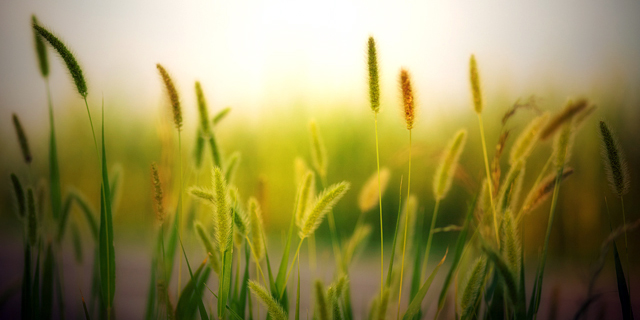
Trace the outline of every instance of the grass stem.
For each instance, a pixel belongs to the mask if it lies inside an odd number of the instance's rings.
[[[379,148],[378,129],[377,112],[375,112],[374,115],[375,128],[376,150],[377,169],[378,175],[378,182],[379,200],[380,232],[381,254],[380,259],[381,263],[380,276],[381,280],[380,281],[380,289],[381,299],[383,294],[384,282],[384,252],[383,245],[384,247],[383,228],[383,219],[381,199],[381,194],[380,171]]]
[[[490,202],[492,210],[495,233],[496,237],[496,241],[500,247],[498,226],[496,213],[495,208],[493,201],[493,184],[489,167],[488,157],[487,153],[486,142],[484,131],[483,123],[481,113],[477,113],[482,143],[484,160],[487,180],[489,182],[488,187],[490,195]]]
[[[402,256],[401,268],[400,273],[400,277],[399,294],[397,310],[397,319],[399,319],[401,301],[403,282],[403,278],[405,255],[407,239],[407,233],[409,218],[409,209],[407,204],[409,200],[410,194],[411,171],[412,147],[412,130],[409,130],[409,164],[408,183],[406,200],[405,205],[406,209],[404,214],[405,214],[404,234]]]
[[[302,245],[304,239],[305,238],[301,239],[299,243],[292,261],[292,263],[288,270],[285,278],[284,287],[280,293],[279,294],[278,300],[281,300],[284,294],[286,286],[288,282],[289,277],[297,258],[299,254],[300,249]]]
[[[440,199],[436,199],[436,201],[432,218],[428,235],[424,260],[423,262],[421,275],[426,273],[428,261],[429,258],[432,241],[433,235],[433,231],[435,227],[435,223],[437,219],[438,211],[439,211]]]

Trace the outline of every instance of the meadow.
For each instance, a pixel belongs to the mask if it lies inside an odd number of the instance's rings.
[[[369,105],[345,105],[315,116],[298,105],[250,118],[234,113],[234,107],[207,104],[207,83],[175,83],[172,76],[181,70],[170,70],[160,61],[149,61],[164,92],[155,114],[140,118],[110,112],[111,98],[86,84],[91,77],[76,60],[73,43],[64,43],[54,29],[44,28],[33,16],[32,20],[34,48],[42,81],[29,90],[44,97],[40,117],[46,120],[46,130],[22,126],[18,109],[11,120],[15,135],[0,138],[4,152],[0,173],[8,179],[0,186],[3,230],[1,249],[0,317],[30,319],[52,318],[121,319],[538,319],[564,318],[585,319],[631,318],[640,301],[636,297],[637,229],[640,225],[636,211],[638,149],[616,110],[617,98],[602,91],[570,98],[551,91],[513,101],[484,95],[482,61],[471,55],[468,60],[468,86],[458,89],[472,96],[464,113],[444,112],[428,126],[416,120],[421,110],[411,71],[403,68],[396,75],[396,97],[381,99],[379,64],[375,35],[362,41],[362,71]],[[68,92],[50,92],[50,64],[64,64],[70,78]],[[186,108],[198,111],[196,119],[183,115]],[[184,105],[184,96],[194,96],[195,105]]]

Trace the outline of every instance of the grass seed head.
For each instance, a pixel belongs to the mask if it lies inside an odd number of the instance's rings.
[[[299,233],[300,238],[303,239],[314,233],[321,223],[324,217],[343,196],[348,191],[350,184],[346,182],[340,182],[329,187],[322,192],[317,198],[313,206],[309,208],[309,212],[305,214],[304,218],[302,219],[301,226]]]
[[[232,219],[226,182],[222,173],[219,167],[214,167],[213,173],[215,204],[215,208],[213,218],[217,244],[220,251],[222,253],[232,247]]]
[[[413,128],[415,119],[415,103],[413,91],[411,81],[411,77],[409,73],[406,69],[402,68],[400,72],[399,80],[401,92],[402,93],[403,111],[407,129],[410,130]]]
[[[604,121],[600,121],[599,126],[602,141],[601,142],[601,153],[605,169],[609,183],[613,191],[620,197],[627,193],[629,188],[629,177],[628,168],[621,149],[617,140],[608,125]]]
[[[328,164],[327,165],[327,160],[326,149],[322,137],[319,132],[316,122],[313,119],[309,124],[310,135],[311,141],[311,151],[313,163],[314,166],[319,175],[323,178],[326,177]]]
[[[460,304],[462,312],[462,318],[464,319],[468,318],[473,315],[473,311],[475,308],[475,303],[479,296],[481,292],[485,276],[485,272],[486,260],[484,256],[477,259],[473,265],[468,279],[466,284],[462,295]]]
[[[286,312],[267,290],[261,285],[253,280],[249,280],[249,288],[254,295],[259,298],[260,302],[266,307],[271,318],[275,320],[287,320],[288,316]]]
[[[169,74],[163,66],[158,63],[156,66],[164,83],[171,105],[175,125],[178,130],[180,130],[182,126],[182,116],[180,102],[178,93],[173,81]]]
[[[518,137],[515,142],[511,150],[509,161],[511,165],[515,164],[520,159],[526,160],[530,154],[538,139],[540,135],[541,130],[548,120],[549,116],[548,112],[538,117],[531,122],[522,132]]]
[[[41,74],[44,78],[47,78],[49,74],[49,66],[46,48],[45,44],[41,35],[34,29],[34,37],[36,50],[38,58],[39,66]],[[38,21],[35,15],[32,15],[32,25],[38,25]]]
[[[32,160],[32,155],[29,147],[28,140],[19,119],[15,112],[12,116],[13,123],[17,136],[18,140],[23,156],[25,163],[30,164]]]
[[[248,204],[249,212],[251,241],[256,257],[254,257],[259,263],[265,255],[264,230],[264,227],[261,210],[258,202],[256,198],[250,197]]]
[[[316,280],[314,284],[316,301],[316,305],[318,320],[330,320],[331,315],[328,300],[325,292],[323,283],[319,280]]]
[[[198,105],[198,109],[200,124],[200,128],[205,135],[208,135],[210,131],[209,119],[208,110],[205,97],[203,92],[199,81],[196,81],[195,85],[195,89],[197,98]]]
[[[456,171],[460,156],[464,148],[466,141],[466,130],[463,129],[458,131],[452,140],[450,140],[448,147],[444,153],[434,177],[434,194],[436,199],[441,199],[445,197],[451,187],[452,181]]]
[[[83,73],[77,61],[71,52],[61,40],[49,31],[37,24],[37,20],[33,24],[34,30],[52,46],[58,53],[66,64],[68,72],[71,74],[79,94],[85,99],[88,93],[86,82],[84,78]]]
[[[13,173],[11,173],[10,177],[15,195],[18,212],[18,216],[21,218],[25,217],[27,209],[26,208],[26,201],[23,187],[18,177]]]
[[[154,197],[156,208],[156,219],[161,223],[164,219],[165,213],[164,215],[163,194],[161,180],[159,176],[158,168],[155,162],[151,163],[152,179],[152,184],[154,192]]]
[[[374,173],[365,183],[362,188],[358,198],[358,204],[360,211],[364,213],[369,211],[379,204],[379,196],[384,194],[386,190],[390,176],[390,170],[384,166],[380,171],[378,180],[378,173]],[[380,191],[379,193],[378,186],[378,181],[380,182]]]
[[[555,134],[563,125],[572,120],[575,116],[579,114],[587,108],[588,104],[587,99],[580,99],[576,101],[568,101],[564,109],[549,120],[544,128],[540,134],[540,140],[546,140]]]
[[[552,173],[546,177],[536,186],[531,190],[524,202],[522,208],[522,215],[526,214],[530,212],[536,208],[549,197],[555,186],[556,182],[556,173]],[[561,182],[570,176],[574,171],[572,168],[565,168],[563,174],[561,178]]]
[[[380,98],[379,79],[378,72],[377,53],[376,46],[374,38],[371,35],[368,40],[368,60],[369,88],[369,92],[370,102],[371,108],[374,113],[378,113],[380,108]]]
[[[481,88],[480,80],[476,60],[474,55],[471,55],[470,60],[469,66],[470,78],[471,89],[473,98],[475,112],[478,114],[482,113],[483,109],[483,102]]]
[[[504,212],[508,209],[515,207],[518,201],[525,173],[525,163],[523,160],[519,160],[518,162],[512,165],[500,189],[496,211],[499,212]]]
[[[556,169],[560,170],[570,159],[574,133],[572,121],[568,121],[563,124],[560,134],[556,136],[553,146],[554,148],[555,161],[555,165]]]
[[[199,187],[191,187],[189,191],[190,194],[198,199],[203,201],[207,203],[207,204],[214,205],[216,201],[214,193],[212,190]]]
[[[502,243],[501,247],[511,270],[514,275],[518,275],[520,266],[521,250],[520,237],[518,233],[516,224],[511,210],[507,210],[504,215],[502,226],[502,234],[500,239]]]
[[[312,187],[315,183],[315,176],[312,171],[308,171],[304,179],[298,188],[297,196],[298,198],[297,202],[296,219],[296,224],[300,227],[302,227],[302,222],[307,212],[308,207],[313,199],[315,195],[311,195],[310,192]]]

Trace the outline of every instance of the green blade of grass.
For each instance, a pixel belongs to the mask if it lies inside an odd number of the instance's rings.
[[[55,134],[53,111],[51,103],[51,100],[49,100],[50,135],[49,138],[49,171],[50,177],[49,181],[50,197],[52,213],[55,220],[58,220],[60,215],[62,205],[62,201],[60,177]]]
[[[102,113],[102,155],[101,159],[102,175],[101,200],[101,213],[100,236],[100,257],[102,293],[103,299],[109,313],[112,307],[115,291],[115,255],[113,243],[113,232],[112,213],[110,188],[107,164],[104,123],[104,104],[103,102]]]
[[[613,240],[614,257],[616,274],[617,286],[624,320],[634,319],[633,314],[631,303],[630,296],[627,286],[627,284],[618,251],[617,246]]]
[[[156,271],[157,259],[154,254],[154,256],[152,259],[150,274],[149,289],[148,287],[147,301],[145,311],[145,320],[151,320],[155,318],[155,314],[154,314],[156,303]]]
[[[74,190],[69,193],[69,197],[73,198],[75,202],[80,208],[84,215],[86,220],[89,225],[90,230],[94,240],[97,242],[99,241],[99,227],[98,222],[96,219],[96,215],[94,210],[87,201],[80,191]]]
[[[84,312],[85,318],[86,320],[90,320],[90,314],[87,308],[87,306],[83,296],[82,297],[82,292],[81,294],[81,298]]]
[[[62,240],[65,232],[69,214],[70,212],[73,201],[73,198],[69,195],[68,194],[65,198],[64,204],[63,204],[58,224],[58,228],[57,232],[56,241],[59,244]]]
[[[53,297],[54,275],[55,263],[52,248],[50,243],[47,247],[43,267],[43,275],[41,303],[41,311],[42,319],[50,319],[52,314],[53,306]]]
[[[468,209],[467,216],[466,216],[462,231],[460,233],[456,242],[456,249],[452,263],[451,267],[448,272],[446,277],[438,299],[438,305],[436,313],[434,319],[437,319],[439,314],[444,307],[445,302],[449,288],[454,277],[458,269],[459,264],[465,247],[466,240],[471,224],[473,217],[473,211],[476,206],[478,195],[476,195],[471,205]]]
[[[485,253],[495,266],[497,272],[501,277],[504,281],[504,285],[505,285],[508,296],[511,302],[514,303],[517,301],[518,294],[517,283],[516,278],[508,264],[504,259],[502,255],[494,250],[495,249],[489,247],[485,244],[483,244],[482,248]]]
[[[431,274],[427,279],[411,302],[408,308],[403,317],[403,320],[407,320],[411,319],[418,314],[421,310],[421,306],[422,302],[428,291],[433,280],[439,269],[444,262],[446,258],[448,250],[447,251],[442,259],[439,263],[434,269]]]
[[[396,246],[399,227],[401,215],[402,205],[402,176],[401,178],[400,185],[399,198],[398,215],[397,213],[396,225],[393,239],[392,248],[387,276],[386,285],[389,288],[391,284],[392,273],[394,262],[395,252]]]
[[[210,135],[209,141],[211,149],[213,161],[215,166],[222,168],[222,162],[220,154],[215,136],[213,132],[211,132]]]
[[[198,295],[198,288],[203,289],[199,284],[209,278],[204,276],[204,274],[209,274],[210,270],[204,261],[194,273],[191,273],[191,269],[189,268],[191,274],[191,278],[184,287],[180,294],[175,313],[177,319],[192,319],[195,314],[198,302],[199,300],[201,303],[201,289],[200,291],[200,295]]]
[[[219,281],[218,316],[219,318],[223,318],[224,314],[223,312],[227,303],[229,297],[229,293],[231,288],[231,279],[232,275],[231,271],[232,267],[232,250],[233,246],[229,246],[231,247],[224,251],[223,258],[223,264],[222,276]]]
[[[22,284],[21,307],[21,316],[23,320],[29,319],[33,318],[31,313],[32,309],[32,291],[31,268],[31,249],[27,241],[25,241],[24,265],[23,272]]]
[[[300,316],[300,269],[299,256],[297,262],[298,266],[297,271],[297,285],[296,300],[295,319],[295,320],[299,320]]]
[[[241,289],[239,299],[237,302],[237,313],[243,318],[245,318],[245,313],[248,289],[250,259],[248,243],[245,242],[245,269],[242,281]]]
[[[178,239],[178,219],[179,215],[177,213],[179,208],[176,208],[174,215],[172,224],[170,229],[169,236],[167,243],[165,247],[166,251],[165,252],[165,268],[167,277],[166,281],[168,282],[171,278],[172,273],[174,265],[175,255],[177,247]]]

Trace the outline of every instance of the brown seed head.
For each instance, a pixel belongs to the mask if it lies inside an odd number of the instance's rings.
[[[402,68],[400,72],[400,78],[399,78],[402,95],[403,108],[407,129],[410,130],[413,128],[415,116],[415,104],[413,93],[410,76],[409,72],[406,69]]]
[[[580,99],[574,102],[570,100],[565,107],[560,113],[556,115],[549,121],[540,134],[540,140],[546,140],[550,137],[556,132],[567,122],[587,108],[588,104],[587,99]]]
[[[182,125],[182,117],[180,103],[178,93],[172,80],[167,71],[160,64],[156,64],[157,68],[161,76],[168,94],[171,103],[174,120],[175,125],[178,130],[180,130]]]

